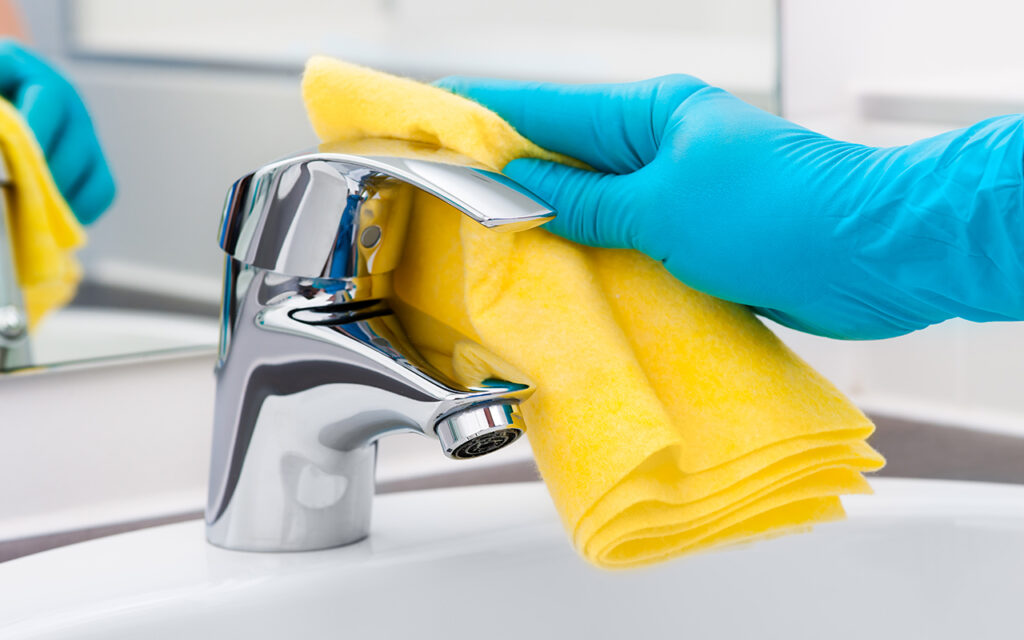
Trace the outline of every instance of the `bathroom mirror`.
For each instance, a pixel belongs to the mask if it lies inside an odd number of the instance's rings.
[[[34,364],[51,364],[186,348],[214,348],[223,257],[215,239],[223,198],[232,180],[266,162],[317,143],[307,123],[297,85],[304,60],[313,53],[323,53],[426,80],[453,73],[571,82],[627,81],[681,71],[697,75],[769,110],[777,108],[777,10],[775,0],[634,0],[627,8],[613,0],[520,0],[514,3],[481,3],[470,0],[300,0],[285,3],[262,0],[22,0],[16,3],[33,46],[67,74],[87,102],[119,186],[114,206],[89,231],[89,244],[79,255],[86,275],[73,305],[48,317],[34,337]]]

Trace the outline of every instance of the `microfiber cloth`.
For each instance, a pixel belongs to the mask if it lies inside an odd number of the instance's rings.
[[[45,313],[70,301],[81,277],[81,270],[72,251],[85,244],[86,234],[58,189],[49,170],[43,151],[20,114],[9,102],[0,99],[0,145],[12,184],[6,192],[12,246],[17,274],[23,297],[30,328],[35,326]]]
[[[427,194],[418,194],[409,218],[405,252],[394,279],[397,310],[412,340],[430,360],[469,385],[491,376],[532,383],[537,390],[521,407],[536,462],[574,546],[591,562],[609,568],[648,564],[679,555],[808,529],[811,525],[843,517],[839,495],[871,492],[861,473],[880,468],[884,461],[866,442],[874,427],[836,388],[793,353],[746,308],[692,290],[671,276],[660,263],[632,250],[594,249],[571,243],[539,228],[518,233],[494,233]],[[302,91],[312,126],[322,141],[388,138],[420,142],[449,149],[497,170],[519,156],[578,163],[535,146],[485,107],[437,88],[320,56],[307,62]]]

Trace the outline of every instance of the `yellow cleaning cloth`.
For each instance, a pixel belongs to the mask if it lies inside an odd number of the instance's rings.
[[[489,231],[432,197],[419,194],[410,217],[405,254],[394,279],[399,312],[412,340],[430,360],[470,385],[492,375],[533,383],[538,390],[521,406],[537,464],[574,544],[587,559],[603,567],[635,566],[702,549],[797,531],[843,515],[839,494],[871,492],[860,472],[878,469],[884,460],[864,442],[874,427],[837,389],[789,350],[746,308],[704,295],[681,284],[657,262],[635,251],[586,248],[537,229],[508,235]],[[379,137],[425,142],[450,149],[496,169],[521,156],[568,161],[531,143],[490,110],[437,88],[327,58],[310,59],[302,82],[306,107],[316,133],[324,142]]]
[[[85,233],[57,188],[47,165],[43,151],[18,111],[8,101],[0,100],[0,144],[13,187],[5,189],[16,271],[23,295],[30,328],[34,326],[48,310],[65,305],[74,295],[81,271],[72,251],[85,243]]]

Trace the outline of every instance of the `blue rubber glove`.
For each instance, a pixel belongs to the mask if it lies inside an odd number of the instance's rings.
[[[762,315],[804,332],[845,339],[874,339],[901,335],[956,316],[976,321],[1024,320],[1024,117],[1017,115],[997,118],[903,147],[875,148],[830,139],[751,106],[691,76],[674,75],[637,83],[602,85],[558,85],[450,77],[437,84],[491,108],[538,145],[583,160],[597,171],[586,171],[532,159],[514,160],[503,171],[555,206],[559,216],[545,227],[574,241],[593,246],[637,249],[660,261],[682,282],[714,296],[751,306]]]
[[[85,106],[73,86],[47,63],[14,41],[0,39],[0,94],[9,101],[21,112],[42,148],[57,186],[80,222],[87,224],[93,222],[110,206],[115,194],[114,182]]]

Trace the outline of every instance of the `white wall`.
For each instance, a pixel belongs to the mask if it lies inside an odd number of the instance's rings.
[[[1024,105],[1024,58],[1020,49],[1024,4],[1018,0],[842,0],[782,0],[784,112],[793,118],[832,116],[855,109],[870,117],[918,122],[969,123],[989,115],[1020,111]]]
[[[676,72],[682,64],[694,74],[743,92],[766,92],[772,88],[775,63],[775,9],[773,0],[632,0],[627,11],[619,0],[481,2],[473,0],[293,0],[286,5],[274,0],[181,0],[141,3],[136,0],[76,0],[76,38],[84,49],[105,54],[185,58],[202,62],[217,61],[299,66],[311,53],[328,53],[373,66],[420,77],[457,73],[567,81],[622,81]]]

